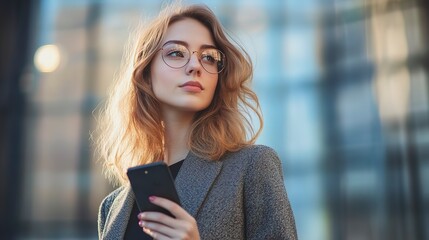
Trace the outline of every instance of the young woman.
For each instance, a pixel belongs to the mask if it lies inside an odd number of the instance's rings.
[[[253,144],[262,127],[262,121],[257,97],[249,87],[252,76],[252,66],[248,55],[241,49],[232,44],[225,35],[221,25],[211,10],[204,6],[181,7],[173,6],[166,9],[142,31],[135,48],[134,58],[130,64],[132,73],[119,78],[112,92],[102,118],[101,133],[98,142],[105,161],[106,172],[123,185],[106,197],[101,204],[99,214],[99,239],[296,239],[297,235],[292,211],[285,189],[281,163],[276,153],[269,147]],[[138,212],[132,191],[125,173],[128,167],[164,160],[171,168],[182,206],[157,196],[150,197],[151,202],[170,211],[176,218],[157,212]],[[251,112],[259,118],[261,125],[255,133],[249,120]]]

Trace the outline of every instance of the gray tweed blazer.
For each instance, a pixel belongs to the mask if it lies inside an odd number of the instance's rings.
[[[189,152],[176,178],[175,183],[183,208],[196,219],[201,239],[297,239],[297,235],[294,218],[284,185],[281,163],[277,155],[273,149],[260,145],[256,145],[234,152],[225,154],[220,161],[211,161],[200,158]],[[129,185],[125,185],[115,190],[104,199],[100,206],[98,220],[99,239],[123,239],[134,201],[134,196]]]

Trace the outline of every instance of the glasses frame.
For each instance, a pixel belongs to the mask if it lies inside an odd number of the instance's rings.
[[[216,48],[208,48],[210,49],[214,49],[218,51],[221,54],[223,62],[222,67],[221,69],[216,72],[211,72],[206,69],[201,61],[201,52],[205,50],[205,49],[201,51],[193,51],[191,52],[188,47],[183,44],[177,43],[172,43],[168,42],[162,46],[159,50],[160,52],[161,50],[161,57],[164,63],[168,66],[174,69],[179,69],[184,67],[189,63],[191,58],[194,53],[197,53],[197,57],[198,61],[202,67],[207,73],[214,74],[218,74],[224,70],[225,68],[226,57],[224,53],[220,50]],[[172,44],[183,46],[188,52],[189,54],[189,56],[187,60],[184,64],[183,66],[178,67],[174,67],[168,64],[164,57],[163,51],[165,50],[165,46],[169,45]]]

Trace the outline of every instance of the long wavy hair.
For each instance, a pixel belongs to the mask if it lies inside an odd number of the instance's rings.
[[[246,146],[254,143],[262,128],[263,122],[258,99],[256,95],[249,87],[253,72],[252,63],[249,56],[243,48],[237,43],[233,44],[226,35],[220,23],[212,11],[208,7],[199,5],[185,6],[170,5],[162,10],[156,18],[139,31],[138,39],[130,51],[126,52],[123,64],[123,70],[117,77],[105,106],[101,112],[96,143],[99,152],[104,163],[104,170],[109,179],[116,183],[127,183],[126,170],[130,167],[162,160],[164,156],[164,127],[160,112],[160,105],[152,90],[150,66],[155,55],[160,48],[168,27],[173,23],[186,18],[191,18],[197,20],[209,29],[215,44],[226,56],[225,68],[218,75],[218,82],[211,104],[205,109],[197,113],[194,118],[187,143],[190,151],[203,158],[213,160],[218,160],[227,152],[237,151]],[[253,124],[255,116],[259,122],[255,131]]]

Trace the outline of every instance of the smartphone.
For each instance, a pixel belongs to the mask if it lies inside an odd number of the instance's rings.
[[[149,196],[156,196],[168,199],[180,205],[180,201],[175,186],[174,181],[168,166],[163,162],[157,162],[130,168],[127,171],[127,175],[130,181],[132,189],[134,193],[138,208],[140,212],[151,211],[161,212],[170,216],[174,217],[168,210],[153,204],[149,200]]]

